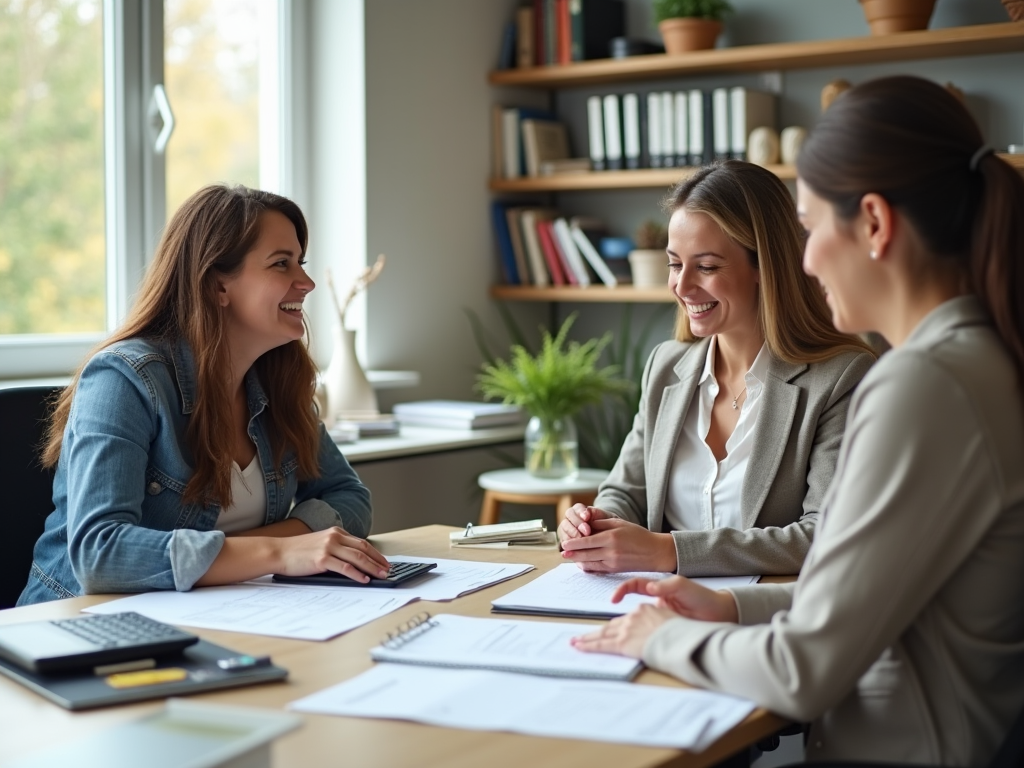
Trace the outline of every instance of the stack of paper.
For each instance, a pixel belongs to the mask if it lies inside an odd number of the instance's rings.
[[[481,670],[447,669],[401,664],[379,664],[359,676],[289,704],[289,710],[353,717],[400,719],[459,729],[506,731],[552,737],[580,739],[702,751],[742,721],[755,709],[751,702],[712,692],[614,681],[566,679]],[[572,703],[586,709],[586,716],[573,716]]]
[[[400,423],[417,426],[463,429],[473,429],[518,424],[522,419],[522,410],[517,406],[467,401],[434,400],[399,403],[394,406],[394,414]]]
[[[526,521],[478,526],[468,524],[465,529],[449,534],[451,547],[480,547],[491,548],[512,545],[547,545],[555,543],[554,532],[548,532],[542,518]]]

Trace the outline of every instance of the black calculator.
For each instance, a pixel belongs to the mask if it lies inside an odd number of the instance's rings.
[[[133,612],[46,621],[38,621],[0,626],[0,657],[34,672],[51,673],[158,657],[178,652],[199,641],[197,636]]]
[[[281,583],[309,585],[322,585],[352,587],[382,587],[389,588],[397,586],[421,575],[437,567],[437,563],[423,562],[395,562],[390,565],[389,575],[385,578],[371,577],[367,583],[360,582],[338,573],[329,571],[303,576],[289,576],[278,574],[273,575],[273,581]]]

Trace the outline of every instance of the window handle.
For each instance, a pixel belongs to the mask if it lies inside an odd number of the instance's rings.
[[[155,153],[160,154],[164,153],[175,126],[175,118],[163,84],[156,84],[153,89],[149,110],[149,117],[152,128],[156,131],[159,126],[159,131],[155,139],[153,148]]]

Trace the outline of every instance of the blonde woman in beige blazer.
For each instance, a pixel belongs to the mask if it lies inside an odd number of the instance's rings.
[[[573,642],[582,650],[624,653],[696,685],[739,695],[793,719],[811,721],[807,759],[902,762],[952,766],[984,766],[992,759],[1024,704],[1024,310],[1024,275],[1019,262],[1024,249],[1024,180],[984,144],[979,128],[958,100],[938,85],[909,76],[862,83],[830,107],[802,150],[798,165],[798,208],[809,234],[804,263],[826,288],[835,326],[846,331],[877,330],[894,346],[865,377],[854,396],[836,471],[811,551],[796,583],[712,592],[678,576],[657,583],[632,579],[617,593],[644,592],[662,599]]]
[[[775,175],[753,164],[730,161],[705,168],[678,185],[669,198],[669,286],[678,301],[677,339],[657,346],[645,367],[639,410],[615,466],[592,506],[575,505],[559,527],[564,557],[590,572],[659,571],[691,575],[792,574],[799,571],[811,543],[821,501],[832,478],[852,392],[875,359],[864,343],[833,328],[820,287],[801,270],[802,236],[790,193]]]

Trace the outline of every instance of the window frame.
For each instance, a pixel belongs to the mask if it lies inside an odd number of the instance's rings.
[[[70,376],[92,350],[118,326],[127,313],[166,221],[166,156],[154,146],[163,124],[154,100],[155,88],[164,84],[164,0],[103,0],[104,160],[106,303],[104,331],[72,334],[30,334],[0,335],[0,381]],[[305,158],[296,153],[293,137],[304,129],[304,118],[288,107],[300,106],[305,94],[294,95],[290,86],[304,74],[304,66],[297,66],[292,53],[301,49],[295,38],[304,34],[301,3],[296,0],[277,0],[276,65],[261,66],[261,116],[278,115],[276,125],[270,126],[271,140],[260,144],[261,187],[303,197]],[[268,93],[273,104],[263,104],[262,82],[273,80],[276,72],[277,81]],[[271,171],[265,179],[262,168]]]

